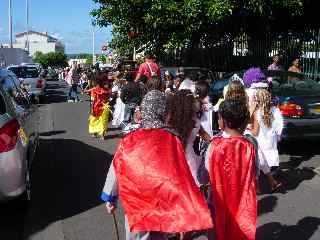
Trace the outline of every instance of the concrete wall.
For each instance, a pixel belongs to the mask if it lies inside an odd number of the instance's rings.
[[[17,65],[23,63],[31,63],[33,62],[32,58],[28,56],[27,52],[22,49],[16,48],[0,48],[0,67],[6,67],[12,65]]]

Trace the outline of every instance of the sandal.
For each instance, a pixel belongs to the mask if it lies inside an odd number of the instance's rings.
[[[283,184],[280,182],[278,183],[271,189],[272,193],[277,192],[275,191],[279,190],[279,188],[281,188]]]

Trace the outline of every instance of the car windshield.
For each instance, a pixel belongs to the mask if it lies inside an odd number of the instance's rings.
[[[306,79],[304,75],[287,72],[283,72],[282,74],[280,73],[276,73],[271,76],[272,80],[272,90],[274,94],[279,95],[312,95],[316,94],[319,95],[320,91],[320,84],[316,81],[307,78]],[[266,75],[269,76],[268,72]]]
[[[319,94],[320,92],[320,84],[317,82],[313,80],[307,79],[301,80],[297,80],[295,79],[282,82],[283,81],[278,81],[277,79],[273,79],[272,82],[272,90],[274,94],[281,95],[306,95],[306,94],[310,95]]]
[[[35,67],[29,67],[26,66],[22,67],[16,67],[10,68],[8,69],[15,73],[15,75],[19,78],[35,78],[39,77],[39,72],[37,68]]]

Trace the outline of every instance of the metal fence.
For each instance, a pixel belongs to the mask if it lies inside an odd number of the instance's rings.
[[[302,31],[290,31],[282,33],[266,33],[263,37],[250,36],[244,33],[240,34],[237,38],[231,40],[227,37],[213,45],[213,47],[207,48],[180,49],[169,52],[165,55],[161,56],[159,60],[163,65],[170,66],[206,67],[218,72],[225,72],[236,71],[246,69],[254,66],[257,67],[265,68],[272,63],[272,56],[276,54],[281,54],[283,58],[282,66],[287,70],[295,57],[299,57],[301,62],[303,73],[310,78],[320,80],[320,29],[313,29]]]

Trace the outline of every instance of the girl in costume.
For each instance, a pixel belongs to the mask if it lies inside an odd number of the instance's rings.
[[[259,123],[263,123],[259,120],[261,117],[261,110],[269,112],[268,114],[275,113],[277,118],[280,117],[276,122],[277,127],[282,128],[276,133],[281,133],[283,126],[282,119],[280,111],[275,111],[276,107],[272,108],[273,102],[269,93],[267,97],[270,97],[270,101],[265,99],[261,102],[257,101],[257,94],[261,89],[264,93],[268,93],[269,84],[268,84],[264,74],[260,68],[250,68],[244,75],[244,82],[247,89],[248,100],[250,113],[250,121],[248,126],[249,132],[257,139],[258,143],[258,147],[260,168],[267,178],[273,192],[283,185],[275,180],[271,173],[271,168],[273,164],[271,166],[267,159],[262,153],[261,148],[276,148],[276,142],[278,141],[272,140],[275,136],[270,135],[274,130],[270,124],[261,126],[264,127],[271,128],[268,136],[263,136],[268,138],[271,137],[269,140],[263,141],[259,141],[257,137],[261,130],[260,134],[265,133],[264,129],[259,129]],[[277,150],[273,152],[273,158],[278,159],[273,161],[278,162],[279,158]],[[281,125],[279,127],[278,123]],[[270,141],[274,143],[268,142]],[[279,165],[279,163],[275,165]]]
[[[253,115],[253,120],[251,132],[256,139],[258,143],[258,154],[262,171],[266,174],[267,178],[272,190],[273,191],[277,190],[282,184],[274,179],[271,173],[270,168],[275,167],[279,167],[279,155],[277,147],[278,142],[280,138],[283,128],[283,118],[279,109],[273,106],[272,107],[272,103],[271,94],[265,89],[261,89],[256,92],[255,99],[256,109]]]
[[[247,107],[250,113],[250,119],[246,130],[244,133],[246,138],[251,142],[252,142],[256,149],[257,153],[259,152],[260,144],[259,146],[259,141],[256,140],[252,133],[251,129],[253,128],[253,124],[255,117],[255,113],[257,105],[254,100],[250,106],[248,104],[249,100],[245,89],[243,85],[240,81],[232,81],[229,86],[229,88],[225,96],[225,100],[234,101],[239,101],[245,104]],[[256,172],[257,170],[256,176],[259,177],[259,175],[260,169],[266,175],[269,182],[270,182],[271,186],[275,186],[277,185],[277,181],[272,176],[270,168],[267,163],[265,158],[261,158],[259,154],[256,154]],[[257,192],[260,192],[260,189],[258,183],[257,186]]]
[[[178,132],[184,146],[187,160],[190,169],[193,177],[195,181],[198,186],[204,184],[203,179],[198,179],[200,164],[201,166],[201,157],[195,153],[194,148],[194,143],[198,134],[199,134],[208,141],[210,141],[210,137],[201,127],[200,117],[199,114],[201,114],[200,104],[194,96],[194,94],[190,90],[184,89],[179,91],[173,95],[168,95],[169,101],[169,109],[167,121],[168,125],[174,129]]]
[[[116,96],[116,103],[114,109],[112,124],[113,126],[118,127],[120,126],[124,119],[125,109],[125,105],[122,101],[120,97],[121,93],[121,89],[122,89],[124,80],[119,79],[117,75],[112,89],[112,91]]]
[[[108,121],[110,110],[109,103],[109,99],[111,95],[111,89],[105,87],[104,82],[104,78],[101,74],[96,77],[97,86],[86,91],[86,92],[90,93],[91,97],[92,97],[93,101],[91,108],[91,113],[89,119],[89,132],[92,136],[93,137],[100,137],[103,139],[105,139],[107,133]]]

